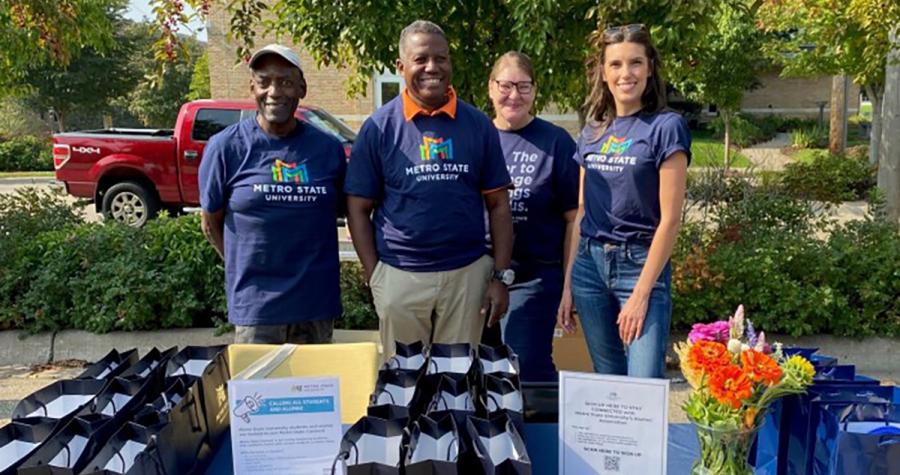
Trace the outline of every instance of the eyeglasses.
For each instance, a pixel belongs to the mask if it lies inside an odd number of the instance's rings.
[[[607,28],[604,32],[604,37],[609,38],[615,37],[620,35],[623,36],[626,34],[642,32],[649,33],[645,25],[643,24],[630,24],[626,25],[614,26]]]
[[[517,90],[520,95],[524,95],[532,93],[534,89],[534,85],[533,81],[520,81],[516,82],[512,81],[508,81],[494,80],[501,94],[507,95],[512,93],[513,89]]]

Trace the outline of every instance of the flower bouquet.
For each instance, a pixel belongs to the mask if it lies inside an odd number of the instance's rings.
[[[755,333],[751,320],[745,320],[743,306],[739,306],[734,316],[725,321],[693,325],[687,341],[675,344],[675,351],[679,355],[681,369],[692,390],[683,408],[696,427],[700,444],[700,457],[694,464],[691,474],[728,475],[753,475],[748,461],[748,451],[771,403],[786,395],[803,393],[811,383],[815,372],[811,363],[801,356],[784,357],[780,344],[767,344],[764,332]]]

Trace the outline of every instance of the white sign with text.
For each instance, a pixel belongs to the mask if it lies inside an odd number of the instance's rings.
[[[669,381],[664,379],[637,378],[562,371],[560,375],[559,414],[559,475],[620,474],[665,475],[667,467],[668,412]]]
[[[242,475],[260,474],[273,475],[329,475],[335,457],[339,451],[342,434],[340,411],[339,380],[335,377],[291,378],[240,380],[231,380],[228,385],[234,473]],[[339,466],[337,473],[342,473]]]

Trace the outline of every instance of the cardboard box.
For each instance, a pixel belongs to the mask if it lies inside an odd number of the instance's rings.
[[[552,347],[552,354],[557,370],[564,371],[593,372],[593,367],[581,327],[579,325],[573,334],[566,334],[561,327],[556,327],[554,331],[554,337]]]

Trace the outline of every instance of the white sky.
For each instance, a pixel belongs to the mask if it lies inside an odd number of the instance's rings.
[[[151,0],[130,0],[128,9],[125,16],[130,19],[135,20],[140,20],[144,18],[149,19],[153,19],[152,9],[149,4]],[[207,41],[207,34],[203,24],[195,20],[188,25],[188,29],[182,28],[180,32],[186,34],[192,34],[200,41]],[[185,5],[188,15],[193,11],[189,6]]]

